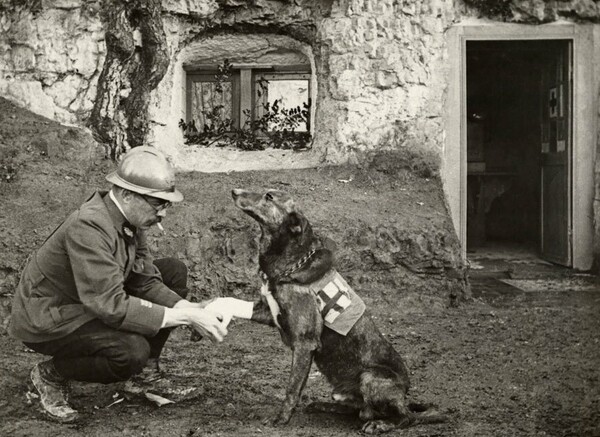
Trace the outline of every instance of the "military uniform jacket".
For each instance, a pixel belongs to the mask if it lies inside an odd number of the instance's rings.
[[[145,233],[141,230],[131,232],[125,229],[126,220],[106,192],[97,192],[63,222],[35,253],[29,257],[16,290],[13,302],[11,323],[9,331],[13,337],[26,342],[42,342],[64,337],[92,319],[99,319],[109,326],[119,330],[135,332],[147,336],[155,336],[162,324],[165,307],[171,307],[182,298],[163,284],[158,270],[154,265],[147,246]]]

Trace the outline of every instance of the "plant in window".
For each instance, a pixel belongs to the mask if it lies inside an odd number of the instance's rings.
[[[179,127],[183,130],[186,144],[191,144],[200,145],[208,147],[214,145],[223,146],[228,141],[230,133],[234,130],[232,119],[223,119],[221,115],[222,105],[217,105],[212,110],[204,112],[205,118],[205,122],[201,131],[197,128],[194,119],[187,123],[182,118],[179,122]]]
[[[281,100],[275,100],[272,105],[266,104],[264,119],[267,127],[263,127],[263,130],[268,132],[268,135],[272,142],[274,148],[291,149],[297,149],[306,148],[311,139],[310,132],[295,131],[303,124],[308,126],[310,115],[310,99],[307,103],[303,103],[303,108],[297,107],[287,109],[279,106]]]
[[[282,107],[283,99],[276,99],[271,103],[261,98],[267,95],[268,91],[269,81],[262,77],[256,80],[258,102],[254,101],[255,113],[258,105],[262,106],[261,116],[252,117],[252,110],[243,110],[245,121],[238,129],[231,118],[223,116],[223,105],[215,105],[210,108],[203,106],[200,112],[203,119],[203,126],[201,130],[197,128],[195,120],[191,120],[187,123],[181,119],[179,125],[183,130],[186,144],[194,145],[222,147],[228,145],[244,150],[263,150],[269,146],[275,148],[298,150],[309,149],[311,138],[309,130],[310,122],[310,99],[299,106],[288,108]],[[220,94],[224,93],[224,84],[229,82],[233,74],[233,65],[226,59],[214,76],[215,83],[214,91]],[[305,131],[297,131],[302,126],[306,126]]]
[[[223,83],[228,82],[231,78],[233,74],[233,67],[229,60],[225,59],[223,63],[218,67],[218,71],[215,75],[216,83],[216,89],[219,93],[223,93]]]

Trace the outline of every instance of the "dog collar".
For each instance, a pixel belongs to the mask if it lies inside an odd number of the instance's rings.
[[[300,258],[298,261],[278,275],[272,277],[272,279],[278,281],[282,278],[286,277],[292,274],[304,266],[308,261],[316,252],[320,247],[313,247],[310,251]],[[268,276],[263,271],[259,271],[260,275],[263,280],[268,280]]]

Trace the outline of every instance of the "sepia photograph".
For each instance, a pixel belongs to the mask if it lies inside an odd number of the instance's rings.
[[[337,437],[371,435],[414,437],[600,437],[600,171],[596,163],[600,132],[600,2],[589,0],[0,0],[0,437],[131,437]]]

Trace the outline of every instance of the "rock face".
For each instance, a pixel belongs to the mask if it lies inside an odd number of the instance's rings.
[[[91,111],[96,92],[96,83],[104,58],[104,32],[98,14],[98,6],[92,2],[64,1],[45,2],[43,9],[32,9],[26,6],[18,6],[10,10],[0,10],[0,94],[39,114],[61,122],[82,123]]]
[[[155,129],[158,144],[166,144],[165,138],[175,138],[178,134],[166,114],[183,113],[182,100],[164,98],[181,88],[181,72],[193,53],[226,51],[228,44],[217,44],[219,27],[230,26],[252,29],[256,34],[241,36],[238,53],[252,53],[255,49],[253,38],[263,39],[264,50],[292,49],[308,56],[316,80],[314,138],[314,152],[324,161],[337,163],[357,160],[366,152],[400,146],[388,140],[399,127],[405,134],[401,145],[418,144],[422,148],[439,151],[443,143],[442,118],[443,95],[446,79],[443,70],[446,55],[444,32],[457,16],[450,3],[433,1],[419,2],[362,1],[338,2],[319,7],[306,1],[297,6],[284,2],[279,3],[256,1],[253,7],[237,8],[234,22],[232,16],[221,11],[214,14],[218,21],[210,32],[177,16],[169,17],[167,35],[171,35],[173,59],[169,72],[157,91],[156,106],[153,118],[166,124]],[[193,35],[188,42],[181,36]],[[235,53],[227,55],[235,61]]]
[[[162,19],[167,41],[170,64],[167,73],[151,96],[149,140],[169,153],[185,169],[202,169],[202,157],[194,158],[185,147],[178,122],[185,113],[185,67],[209,58],[214,61],[226,57],[248,62],[286,49],[308,58],[315,76],[314,153],[318,159],[335,163],[359,160],[365,152],[398,147],[417,147],[439,153],[444,148],[443,109],[446,87],[447,44],[445,33],[454,23],[478,17],[517,22],[537,23],[568,19],[598,21],[599,13],[597,3],[588,1],[545,2],[536,0],[501,2],[466,0],[462,3],[438,0],[410,1],[372,0],[314,1],[265,1],[162,0]],[[0,9],[0,93],[37,113],[63,122],[84,123],[89,116],[95,99],[97,82],[106,56],[101,1],[54,0],[45,2],[24,2],[22,6]],[[388,139],[400,127],[403,140],[391,144]],[[314,156],[306,162],[314,163]]]

